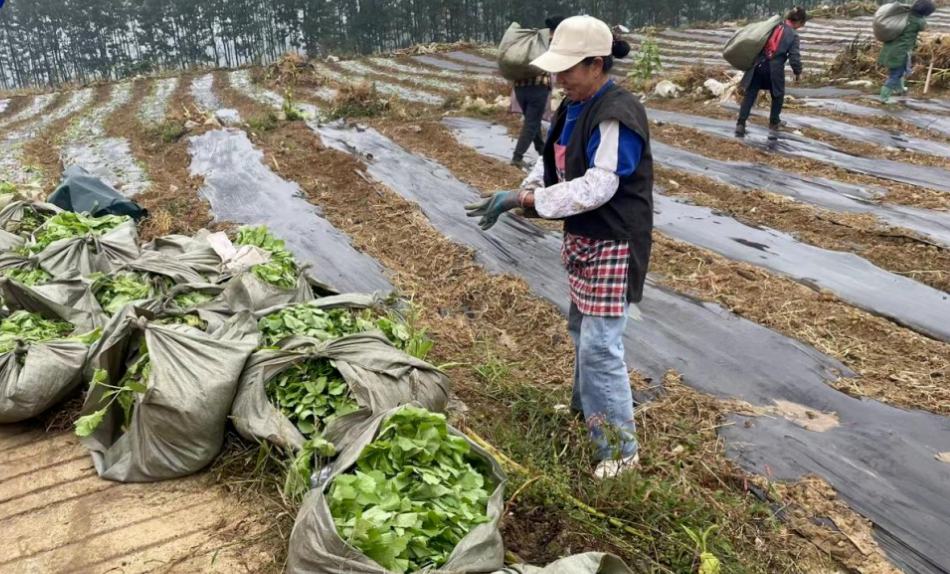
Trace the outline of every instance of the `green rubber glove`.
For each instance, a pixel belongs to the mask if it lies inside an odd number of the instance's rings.
[[[476,203],[470,204],[465,206],[467,217],[480,217],[479,224],[482,230],[488,230],[496,223],[500,215],[510,210],[521,206],[520,199],[520,191],[500,191]]]

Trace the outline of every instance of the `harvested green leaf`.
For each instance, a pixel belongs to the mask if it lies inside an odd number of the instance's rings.
[[[89,217],[82,214],[71,212],[61,212],[49,218],[45,223],[34,235],[34,242],[27,246],[28,251],[36,253],[43,250],[55,241],[93,235],[101,235],[130,220],[129,216],[108,215],[100,217]]]
[[[313,471],[313,463],[316,458],[326,460],[335,456],[337,452],[334,445],[320,436],[314,436],[306,441],[297,456],[290,464],[286,475],[284,487],[284,494],[292,500],[300,501],[311,488],[310,478]]]
[[[459,541],[477,525],[488,522],[487,510],[490,482],[477,468],[478,462],[464,438],[449,434],[444,416],[408,406],[398,410],[384,422],[376,439],[364,448],[352,470],[334,478],[327,495],[330,511],[340,536],[389,571],[400,573],[438,568],[445,563]]]
[[[156,279],[146,274],[128,271],[124,271],[108,275],[98,274],[93,277],[92,292],[102,308],[109,315],[114,315],[131,303],[151,298],[157,295],[155,283]]]
[[[96,370],[91,381],[90,390],[98,386],[108,389],[100,396],[100,408],[91,414],[79,418],[75,423],[77,435],[81,437],[90,435],[102,423],[105,415],[116,402],[122,410],[123,416],[122,431],[126,433],[131,422],[136,396],[146,392],[151,368],[148,351],[143,339],[133,359],[118,385],[109,385],[107,372],[101,369]]]
[[[214,296],[200,291],[190,291],[176,295],[172,300],[177,307],[184,310],[192,309],[214,299]]]
[[[24,285],[33,286],[45,283],[51,280],[52,276],[43,269],[37,267],[35,268],[11,268],[4,271],[5,276]]]
[[[286,289],[293,288],[297,283],[299,272],[298,267],[291,253],[286,249],[284,241],[273,236],[264,225],[256,227],[243,227],[238,230],[235,244],[256,246],[270,253],[272,259],[268,262],[254,266],[252,270],[260,279],[272,285]]]
[[[347,383],[329,361],[324,359],[314,359],[297,364],[274,377],[267,384],[268,397],[290,421],[294,423],[303,434],[308,436],[320,431],[335,418],[358,410],[359,406],[352,397]]]
[[[27,345],[46,341],[67,338],[74,329],[73,325],[65,321],[51,320],[46,319],[40,315],[21,310],[15,312],[0,322],[0,353],[6,353],[16,348],[19,341]]]

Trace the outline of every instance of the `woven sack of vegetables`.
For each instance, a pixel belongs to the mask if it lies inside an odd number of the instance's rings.
[[[121,264],[109,273],[98,273],[90,275],[91,290],[107,315],[112,316],[128,305],[132,305],[153,311],[157,309],[163,296],[177,284],[202,283],[207,279],[190,266],[168,256],[153,252],[144,252],[141,256],[133,261]]]
[[[200,470],[212,461],[223,444],[226,421],[241,373],[247,359],[257,344],[256,328],[249,313],[238,314],[211,334],[183,324],[164,324],[128,306],[107,324],[93,360],[94,372],[81,415],[76,424],[76,431],[90,451],[97,471],[102,478],[124,482],[143,482],[180,477]]]
[[[16,311],[22,310],[34,313],[47,314],[52,313],[66,318],[79,329],[88,330],[104,327],[109,320],[93,296],[88,282],[78,277],[57,280],[52,279],[31,283],[16,275],[11,276],[0,274],[0,296],[9,310]],[[22,271],[27,277],[32,273],[43,273],[40,271]]]
[[[203,275],[215,280],[219,274],[222,261],[219,255],[205,239],[210,233],[206,230],[199,230],[194,236],[178,235],[169,235],[156,238],[142,246],[143,252],[154,252],[170,257],[189,266]]]
[[[27,253],[36,255],[42,268],[55,277],[65,277],[77,274],[84,276],[97,272],[109,272],[121,264],[138,258],[140,254],[135,224],[129,217],[109,215],[95,218],[72,212],[61,212],[47,220],[33,235],[32,239],[23,248]]]
[[[498,525],[503,509],[504,474],[496,460],[446,423],[444,416],[408,405],[381,413],[368,421],[355,441],[344,447],[330,468],[327,481],[308,494],[298,514],[289,542],[288,572],[293,574],[486,573],[503,568],[504,548]]]
[[[58,207],[48,203],[25,200],[16,200],[5,206],[0,212],[0,230],[27,238],[31,235],[51,217],[63,211]]]
[[[321,433],[338,446],[353,438],[351,432],[369,417],[402,404],[415,402],[433,411],[442,412],[447,404],[449,385],[447,377],[432,365],[395,347],[394,342],[405,348],[427,351],[430,344],[423,334],[414,333],[403,341],[396,336],[398,318],[386,312],[374,296],[363,294],[346,294],[268,310],[262,313],[258,323],[264,348],[252,356],[243,375],[232,411],[232,419],[236,428],[245,438],[269,441],[287,450],[299,451],[308,438]]]
[[[83,370],[92,347],[99,339],[101,331],[90,324],[88,315],[59,304],[50,304],[28,287],[17,285],[5,285],[8,290],[15,293],[20,304],[31,310],[16,310],[0,321],[0,423],[18,422],[38,415],[64,398],[82,381]]]
[[[225,285],[210,283],[186,283],[174,286],[157,302],[155,312],[156,316],[171,318],[178,317],[195,316],[204,324],[204,330],[213,331],[221,327],[228,319],[234,315],[234,311],[224,295]]]

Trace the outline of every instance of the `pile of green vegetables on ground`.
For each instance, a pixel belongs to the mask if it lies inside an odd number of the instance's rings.
[[[56,241],[94,235],[101,235],[116,228],[131,219],[127,216],[109,215],[98,217],[92,217],[77,213],[69,212],[61,212],[49,218],[34,234],[32,242],[27,244],[24,249],[29,253],[39,253]]]
[[[488,522],[487,505],[493,487],[465,439],[449,434],[444,416],[408,406],[393,413],[381,427],[376,439],[364,448],[353,469],[334,478],[327,493],[329,508],[341,538],[390,571],[398,573],[435,569],[444,564],[458,543],[475,526]]]
[[[269,262],[253,266],[252,271],[257,277],[269,284],[286,289],[291,289],[297,284],[299,273],[299,268],[291,253],[286,249],[285,242],[273,236],[264,225],[256,227],[241,227],[237,233],[235,243],[239,245],[255,246],[268,252],[271,257]]]

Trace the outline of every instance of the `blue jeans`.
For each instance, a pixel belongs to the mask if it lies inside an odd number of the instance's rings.
[[[898,91],[902,89],[902,81],[905,75],[909,74],[911,67],[911,59],[909,54],[903,65],[899,67],[889,69],[888,77],[884,85],[893,90]]]
[[[627,367],[624,360],[623,335],[627,319],[626,314],[622,317],[601,317],[585,315],[572,303],[568,319],[568,328],[575,347],[575,370],[571,409],[583,413],[596,449],[596,459],[603,460],[632,456],[637,452],[638,446],[635,435],[634,405]]]

